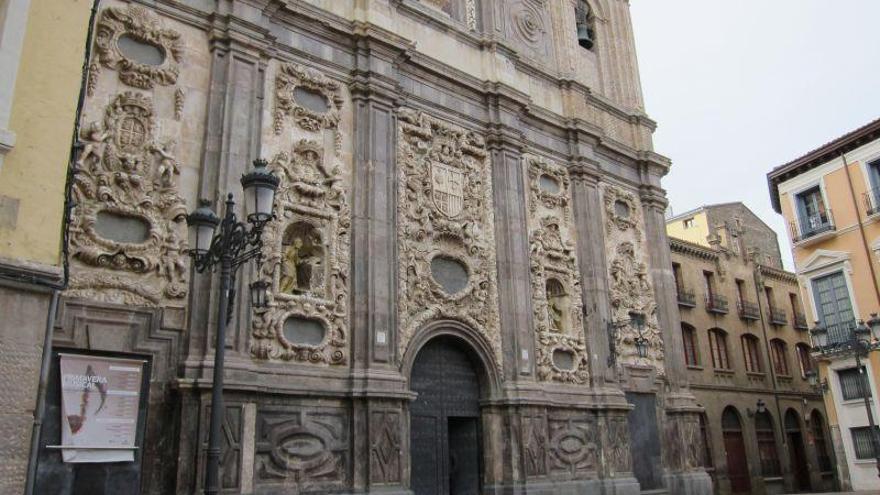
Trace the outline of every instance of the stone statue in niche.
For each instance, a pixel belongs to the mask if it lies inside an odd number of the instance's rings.
[[[567,295],[563,286],[558,280],[552,278],[547,280],[546,287],[546,294],[548,305],[548,312],[550,323],[550,330],[554,332],[563,333],[567,331],[566,316],[568,310]]]
[[[281,292],[291,294],[314,292],[322,286],[323,280],[324,251],[320,235],[314,227],[304,222],[299,222],[291,226],[288,231],[287,240],[284,244],[284,253],[281,266],[281,277],[279,288]]]

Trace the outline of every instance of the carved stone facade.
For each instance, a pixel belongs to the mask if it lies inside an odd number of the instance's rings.
[[[654,298],[653,284],[649,276],[645,257],[644,234],[641,217],[641,206],[635,194],[606,183],[603,188],[606,243],[609,263],[608,270],[612,316],[615,340],[614,347],[625,363],[653,366],[659,374],[664,374],[664,342],[656,313],[657,304]],[[646,358],[640,358],[634,343],[639,334],[632,321],[636,314],[644,315],[645,321],[641,336],[648,341],[648,354]]]
[[[497,305],[491,177],[488,173],[487,154],[484,140],[480,135],[413,109],[401,108],[398,112],[398,198],[399,286],[401,295],[399,305],[399,352],[403,355],[411,338],[419,328],[434,320],[457,320],[476,329],[494,351],[496,361],[501,362],[501,341]]]
[[[589,368],[583,323],[582,297],[573,240],[572,214],[570,204],[570,181],[565,167],[528,154],[524,158],[529,181],[530,266],[534,320],[537,344],[536,354],[538,374],[541,379],[580,384],[586,383],[589,377]]]
[[[590,51],[577,46],[576,2],[540,0],[371,0],[357,4],[311,0],[265,4],[231,0],[227,4],[106,0],[98,11],[88,67],[70,225],[71,284],[61,301],[62,311],[80,316],[58,322],[55,344],[62,348],[146,355],[156,370],[138,474],[142,493],[196,493],[203,489],[217,318],[226,318],[222,471],[225,491],[265,495],[273,493],[422,495],[424,479],[436,479],[441,493],[455,491],[443,483],[472,483],[476,493],[639,493],[644,458],[632,449],[631,409],[660,423],[642,435],[693,434],[689,417],[698,410],[663,343],[679,322],[663,308],[669,296],[662,230],[654,229],[668,162],[650,149],[654,124],[642,111],[626,0],[591,0],[595,45]],[[229,295],[232,308],[221,316],[218,276],[190,267],[184,216],[204,199],[221,215],[226,195],[241,196],[240,179],[254,159],[264,159],[280,181],[259,262],[239,268]],[[654,469],[665,480],[686,480],[692,495],[708,494],[709,479],[687,452],[663,451]],[[635,313],[646,314],[649,358],[637,358],[631,321]],[[252,308],[247,295],[254,280],[270,284],[266,307]],[[665,419],[673,408],[684,420],[675,426]]]

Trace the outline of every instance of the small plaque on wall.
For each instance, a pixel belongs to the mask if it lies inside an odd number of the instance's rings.
[[[144,361],[97,356],[70,354],[60,354],[61,406],[61,445],[49,447],[62,449],[63,462],[80,463],[131,462],[134,458],[135,443],[138,424],[139,404],[143,377]]]

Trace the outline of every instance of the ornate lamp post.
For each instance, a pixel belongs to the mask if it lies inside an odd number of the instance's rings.
[[[880,435],[875,424],[872,407],[866,388],[866,379],[862,359],[867,358],[871,350],[877,348],[877,343],[873,336],[872,330],[880,328],[880,319],[874,313],[869,320],[870,328],[860,319],[857,326],[849,332],[848,338],[842,341],[828,342],[828,330],[817,322],[814,328],[810,330],[813,341],[813,349],[824,356],[833,354],[846,355],[850,354],[854,356],[859,375],[858,386],[859,392],[864,401],[871,433],[872,445],[878,471],[880,477]],[[816,373],[811,373],[808,377],[811,383],[824,392],[827,388],[827,381],[819,385]]]
[[[245,199],[245,207],[248,225],[238,220],[235,214],[235,204],[232,193],[227,196],[225,216],[221,221],[205,201],[187,217],[195,247],[190,253],[197,271],[203,273],[220,265],[220,292],[215,349],[210,420],[206,466],[204,494],[217,494],[220,490],[220,443],[223,412],[223,386],[226,326],[231,314],[233,293],[231,289],[238,268],[250,260],[256,258],[259,266],[262,254],[262,232],[266,223],[273,218],[274,195],[280,180],[267,170],[265,160],[255,160],[253,169],[241,178]],[[251,304],[255,307],[265,307],[268,282],[256,281],[250,287]]]

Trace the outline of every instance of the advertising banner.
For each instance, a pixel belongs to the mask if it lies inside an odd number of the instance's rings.
[[[64,462],[79,463],[130,462],[134,460],[134,455],[144,361],[75,354],[60,354],[61,393],[62,457]]]

